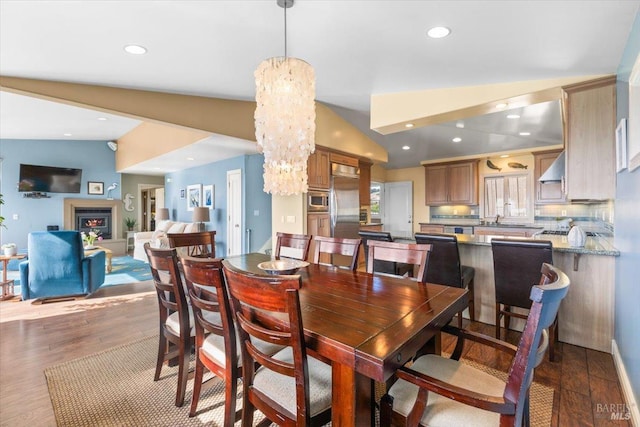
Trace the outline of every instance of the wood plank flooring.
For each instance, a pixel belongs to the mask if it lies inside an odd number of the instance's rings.
[[[136,284],[106,287],[87,299],[38,305],[14,300],[0,302],[0,426],[56,426],[43,371],[46,367],[91,354],[144,337],[157,335],[157,301],[151,282],[141,282]],[[556,362],[544,361],[536,371],[535,380],[555,389],[552,426],[629,426],[628,421],[611,421],[609,412],[603,410],[603,405],[624,404],[611,355],[562,343],[557,347]],[[501,370],[507,370],[511,358],[473,343],[466,348],[464,356]],[[493,326],[475,322],[470,324],[465,320],[466,328],[493,334]],[[450,352],[453,338],[444,336],[443,349]],[[518,332],[509,332],[507,340],[517,345]]]

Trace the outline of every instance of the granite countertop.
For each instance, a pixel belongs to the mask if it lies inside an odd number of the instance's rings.
[[[568,242],[567,236],[551,235],[536,235],[528,238],[518,237],[507,237],[499,235],[467,235],[457,234],[459,244],[479,245],[484,246],[490,246],[493,238],[533,240],[546,240],[551,241],[555,251],[561,252],[583,254],[603,255],[608,256],[619,256],[620,252],[613,246],[610,239],[605,237],[587,237],[586,242],[584,247],[571,247]]]
[[[478,235],[456,234],[459,244],[464,245],[491,246],[491,240],[495,238],[506,239],[529,240],[547,240],[552,242],[554,251],[568,253],[598,255],[609,256],[619,256],[620,252],[613,246],[611,238],[603,237],[587,237],[586,242],[584,247],[571,247],[568,242],[567,236],[553,235],[537,235],[530,237],[511,237],[499,235]],[[393,240],[400,242],[411,242],[415,243],[415,239],[409,239],[402,237],[398,237]]]

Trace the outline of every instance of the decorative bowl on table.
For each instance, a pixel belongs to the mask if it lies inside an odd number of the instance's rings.
[[[277,259],[279,260],[274,260],[263,262],[257,265],[257,267],[269,274],[276,275],[290,275],[294,274],[301,268],[308,266],[309,264],[308,262],[299,260],[291,259]]]

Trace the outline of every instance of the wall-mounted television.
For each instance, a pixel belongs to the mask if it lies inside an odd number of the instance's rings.
[[[21,164],[20,167],[18,191],[23,192],[40,192],[63,193],[81,193],[81,184],[82,170],[73,168],[62,168],[58,167]]]

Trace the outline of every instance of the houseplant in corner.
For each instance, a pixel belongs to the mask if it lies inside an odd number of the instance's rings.
[[[136,219],[131,217],[127,217],[125,220],[125,224],[128,230],[129,231],[133,231],[137,221]]]

